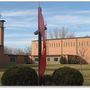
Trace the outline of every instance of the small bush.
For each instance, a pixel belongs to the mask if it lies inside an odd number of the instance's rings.
[[[80,60],[76,58],[72,58],[74,59],[68,59],[68,64],[80,64]]]
[[[88,64],[86,61],[86,59],[85,61],[82,57],[78,56],[69,56],[68,60],[68,64]]]
[[[30,68],[31,67],[21,66],[15,66],[11,68],[10,68],[4,72],[3,77],[2,75],[1,81],[2,85],[37,85],[38,83],[38,78],[37,74],[34,69]]]
[[[40,77],[41,85],[48,86],[50,86],[54,84],[52,80],[52,76],[48,75],[43,75],[45,76]]]
[[[75,85],[73,86],[77,85],[75,86],[82,85],[84,80],[82,74],[76,69],[68,67],[63,67],[61,68],[60,68],[54,71],[53,75],[52,76],[53,80],[56,86],[57,85],[70,85],[72,86]]]
[[[61,64],[67,64],[67,61],[65,57],[61,56],[60,61]]]

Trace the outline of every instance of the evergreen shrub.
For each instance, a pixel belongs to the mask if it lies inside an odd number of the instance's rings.
[[[73,68],[67,67],[61,67],[63,68],[56,69],[53,73],[52,77],[53,79],[53,83],[54,81],[55,85],[59,85],[64,86],[62,85],[69,86],[75,86],[82,85],[84,81],[83,76],[78,70]]]
[[[11,86],[20,85],[28,85],[33,86],[34,85],[38,85],[38,78],[37,74],[35,70],[29,67],[23,66],[16,66],[12,67],[6,70],[2,76],[1,81],[2,85],[7,85],[8,86],[13,85]]]
[[[60,61],[61,64],[67,64],[67,61],[65,57],[61,56]]]

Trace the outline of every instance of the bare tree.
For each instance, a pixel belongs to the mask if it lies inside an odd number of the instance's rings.
[[[4,53],[7,54],[13,54],[13,49],[5,46],[4,49]]]
[[[15,50],[12,52],[16,55],[25,55],[25,51],[24,53],[23,49],[17,48],[12,50]]]
[[[27,47],[24,49],[16,48],[4,47],[4,53],[7,54],[22,55],[29,55],[31,51],[31,47]]]
[[[86,35],[83,37],[90,37],[90,35]]]
[[[84,47],[80,47],[79,50],[79,56],[80,56],[85,59],[87,59],[86,53],[88,49],[89,48]]]
[[[32,54],[31,53],[31,47],[27,47],[24,49],[24,53],[28,55]]]
[[[62,27],[61,29],[57,28],[56,28],[53,30],[49,32],[49,38],[53,39],[62,38],[70,38],[74,37],[74,32],[70,32],[67,28]]]
[[[51,31],[49,32],[49,36],[52,40],[54,38],[53,34],[53,30],[51,33]]]

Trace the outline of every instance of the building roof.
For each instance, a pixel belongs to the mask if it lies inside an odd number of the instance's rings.
[[[59,40],[70,39],[81,39],[86,38],[90,38],[90,36],[86,36],[88,37],[73,37],[67,38],[63,38],[51,39],[47,39],[47,41],[50,40]],[[32,40],[32,42],[38,41],[36,40]]]
[[[13,56],[30,56],[28,55],[20,55],[10,54],[6,54],[4,55]]]

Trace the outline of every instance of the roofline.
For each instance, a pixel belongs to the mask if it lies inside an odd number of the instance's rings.
[[[21,55],[9,54],[5,54],[3,55],[14,56],[30,56],[28,55]]]
[[[47,41],[50,40],[59,40],[70,39],[75,39],[86,38],[90,38],[90,36],[86,36],[88,37],[75,37],[67,38],[63,38],[51,39],[47,39]],[[32,42],[38,41],[36,40],[32,40]]]
[[[45,57],[52,57],[59,56],[57,57],[64,56],[79,56],[77,55],[66,54],[60,55],[62,54],[58,55],[48,55]],[[30,55],[33,57],[38,57],[38,55]]]

